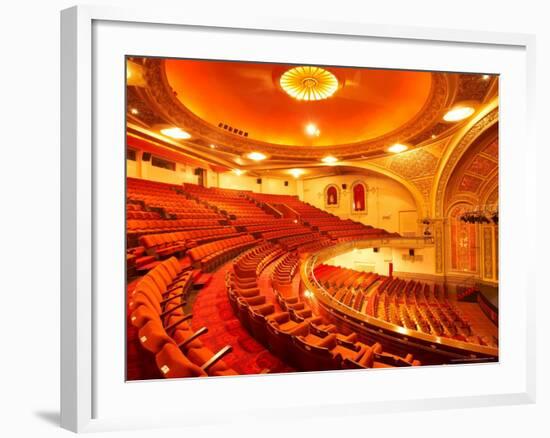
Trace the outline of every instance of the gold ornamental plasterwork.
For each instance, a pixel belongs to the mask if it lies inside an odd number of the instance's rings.
[[[492,239],[493,241],[493,231],[491,227],[487,226],[483,228],[484,252],[484,278],[493,278],[493,260],[492,256],[493,250]]]
[[[427,201],[428,203],[434,179],[432,175],[429,177],[420,179],[416,180],[416,179],[411,181],[418,189],[419,191],[422,195],[426,203]]]
[[[269,155],[276,157],[318,159],[330,152],[341,159],[361,153],[378,152],[383,153],[387,146],[396,142],[402,142],[415,136],[434,125],[440,120],[441,114],[448,103],[450,90],[447,77],[443,74],[433,74],[432,79],[432,85],[428,99],[424,106],[414,118],[396,130],[383,136],[363,142],[325,146],[291,145],[280,145],[263,142],[230,134],[206,122],[194,114],[179,101],[172,90],[166,77],[163,59],[147,59],[143,68],[149,97],[156,109],[174,124],[184,127],[195,135],[205,138],[214,143],[222,145],[230,152],[241,154],[260,149]]]
[[[439,180],[435,195],[435,214],[440,217],[443,216],[444,198],[445,191],[453,170],[468,147],[486,130],[498,122],[498,118],[499,114],[498,107],[496,107],[473,126],[472,126],[455,147],[446,163]]]
[[[444,264],[443,241],[443,223],[440,221],[435,224],[435,246],[436,258],[435,256],[436,262],[436,273],[444,273]]]
[[[438,158],[423,148],[419,148],[404,153],[394,157],[389,167],[394,172],[408,179],[412,179],[429,176],[435,172],[438,162]]]

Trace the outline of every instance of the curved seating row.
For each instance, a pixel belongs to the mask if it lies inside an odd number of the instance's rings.
[[[158,212],[152,211],[127,211],[126,216],[127,220],[151,220],[160,219],[160,215]],[[128,204],[131,205],[133,204]]]
[[[257,239],[247,234],[237,237],[218,240],[214,242],[200,245],[191,249],[187,252],[194,266],[199,267],[204,271],[210,272],[222,263],[234,257],[241,252],[261,242],[261,239]]]
[[[338,332],[335,326],[325,321],[322,317],[313,315],[311,308],[297,296],[283,295],[279,294],[279,285],[291,281],[298,268],[298,256],[294,253],[283,256],[276,263],[273,276],[274,289],[277,297],[277,302],[268,302],[266,295],[262,295],[257,285],[256,278],[251,276],[243,276],[239,269],[234,269],[228,273],[226,283],[229,299],[236,314],[245,328],[276,355],[298,369],[306,371],[330,370],[348,368],[364,368],[390,366],[410,366],[413,362],[411,356],[405,360],[396,356],[382,353],[382,348],[380,344],[370,346],[357,341],[357,333],[342,334]],[[251,251],[249,255],[250,263],[255,259],[260,261],[271,248],[263,250]]]
[[[139,238],[139,242],[146,250],[148,254],[163,258],[176,254],[182,254],[188,249],[222,238],[237,237],[245,234],[237,232],[234,227],[226,226],[221,226],[218,228],[213,228],[165,233],[144,235]]]
[[[233,349],[229,345],[214,353],[201,343],[200,336],[208,331],[205,327],[193,332],[189,320],[193,315],[184,313],[185,299],[192,281],[192,271],[182,270],[178,261],[173,257],[159,264],[142,278],[137,284],[129,300],[130,323],[138,329],[140,344],[155,356],[156,363],[163,376],[167,378],[217,376],[238,374],[223,362],[222,358]]]
[[[183,219],[179,220],[127,220],[127,234],[149,234],[174,231],[182,231],[191,229],[214,228],[224,224],[223,221],[208,219]]]

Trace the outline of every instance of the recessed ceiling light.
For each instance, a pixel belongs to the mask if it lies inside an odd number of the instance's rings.
[[[210,144],[210,148],[212,149],[216,149],[216,145],[214,144]]]
[[[309,290],[305,290],[303,294],[305,298],[312,298],[314,296],[312,292]]]
[[[247,153],[247,157],[252,160],[257,161],[261,161],[267,158],[268,157],[264,154],[260,152],[252,152],[248,154]]]
[[[316,125],[312,123],[310,123],[306,125],[305,130],[306,134],[310,136],[318,136],[320,135],[320,131]]]
[[[408,148],[409,147],[403,144],[397,143],[389,147],[387,150],[392,153],[400,153],[406,151]]]
[[[304,172],[304,170],[303,169],[295,168],[294,169],[290,169],[289,172],[295,178],[299,178]]]
[[[483,80],[487,80],[491,77],[489,75],[485,74],[483,76],[482,74],[482,78]]]
[[[333,164],[339,161],[338,160],[336,157],[330,156],[325,156],[321,161],[326,164]]]
[[[433,139],[435,139],[437,136],[438,135],[432,134],[431,137]]]
[[[178,127],[173,127],[171,128],[167,128],[160,130],[161,134],[177,139],[187,139],[191,138],[191,135]]]
[[[236,174],[238,176],[240,176],[244,174],[245,172],[244,170],[238,169],[233,169],[232,172]]]
[[[458,106],[453,108],[444,115],[443,119],[448,122],[454,122],[463,120],[467,118],[472,115],[475,111],[473,107],[467,106]]]
[[[131,111],[131,114],[135,115],[139,114],[139,110],[136,108],[131,108],[130,113]]]

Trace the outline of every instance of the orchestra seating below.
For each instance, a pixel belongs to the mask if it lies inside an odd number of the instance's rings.
[[[396,325],[420,332],[476,344],[496,347],[496,341],[490,337],[478,334],[474,332],[468,319],[463,316],[458,308],[458,303],[450,299],[445,288],[437,284],[431,285],[413,280],[408,281],[394,277],[382,277],[377,274],[361,272],[329,265],[318,265],[315,270],[315,277],[320,285],[337,301],[358,311]]]

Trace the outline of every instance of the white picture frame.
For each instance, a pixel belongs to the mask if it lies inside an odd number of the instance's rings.
[[[215,14],[203,15],[192,10],[176,11],[123,9],[106,7],[78,6],[61,12],[61,113],[62,119],[61,144],[61,426],[76,432],[200,424],[242,419],[255,415],[271,420],[281,415],[316,416],[426,409],[532,403],[535,399],[535,348],[534,269],[514,255],[502,251],[507,246],[518,248],[524,241],[532,249],[535,245],[534,217],[525,209],[508,207],[515,202],[534,202],[534,169],[509,146],[512,141],[522,138],[524,155],[535,150],[532,122],[534,118],[534,64],[535,40],[533,35],[465,31],[352,23],[326,22],[241,15],[230,19]],[[361,387],[367,379],[364,374],[338,372],[178,381],[124,383],[120,381],[121,369],[104,358],[123,332],[124,321],[116,319],[121,301],[113,301],[107,313],[104,307],[110,298],[98,298],[110,283],[122,285],[119,268],[107,269],[109,258],[104,244],[124,232],[119,220],[105,221],[102,213],[117,206],[115,198],[104,196],[110,184],[105,175],[115,175],[124,155],[123,126],[103,124],[103,82],[110,70],[113,77],[122,73],[120,55],[130,40],[134,45],[127,54],[151,54],[166,35],[179,30],[217,37],[231,31],[236,43],[251,35],[266,44],[278,39],[310,39],[313,48],[318,38],[346,40],[348,44],[381,43],[398,46],[405,44],[425,50],[455,48],[459,51],[482,50],[498,52],[501,70],[490,70],[505,79],[501,91],[502,147],[504,151],[501,167],[501,246],[503,268],[514,266],[512,275],[502,269],[501,285],[502,357],[499,364],[446,367],[423,367],[414,371],[414,380],[405,375],[403,381],[432,382],[434,387],[422,393],[414,383],[405,384],[400,395],[394,394],[389,382],[401,380],[402,371],[374,373],[367,383],[375,389],[369,394],[335,394],[331,403],[322,400],[315,389],[322,382],[328,389]],[[186,416],[159,408],[146,417],[130,402],[128,411],[115,409],[125,396],[129,401],[143,393],[146,399],[161,395],[169,398],[183,386],[199,398],[221,393],[218,403],[210,405],[210,417],[198,406],[185,408]],[[109,137],[121,147],[119,157],[113,149],[113,160],[97,142]],[[293,384],[309,389],[290,403],[283,396]],[[143,43],[141,53],[134,53],[140,40],[135,27],[157,35]],[[511,232],[514,224],[531,224],[522,241]],[[223,410],[226,394],[240,392],[239,403]],[[468,379],[472,384],[442,387],[436,383],[459,378]],[[236,45],[226,48],[228,60],[239,56]],[[513,332],[507,319],[515,307],[518,311]],[[249,395],[271,390],[269,399],[252,399]],[[112,111],[123,111],[123,103],[113,96]],[[444,64],[443,58],[427,61],[426,68]],[[112,52],[103,59],[106,40],[112,43]],[[507,288],[522,292],[507,301]],[[106,332],[114,333],[112,345],[104,341]],[[250,59],[256,59],[254,44],[250,43]],[[506,66],[507,55],[518,62]],[[121,182],[112,188],[115,195],[120,192]],[[117,77],[112,86],[122,83],[123,77]],[[201,46],[194,46],[194,54],[200,54]],[[167,48],[158,55],[165,56],[171,51]],[[268,51],[270,60],[279,55]],[[107,59],[117,60],[108,66]],[[316,53],[307,54],[314,60]],[[115,353],[113,362],[120,360]],[[386,385],[387,393],[380,390]]]

